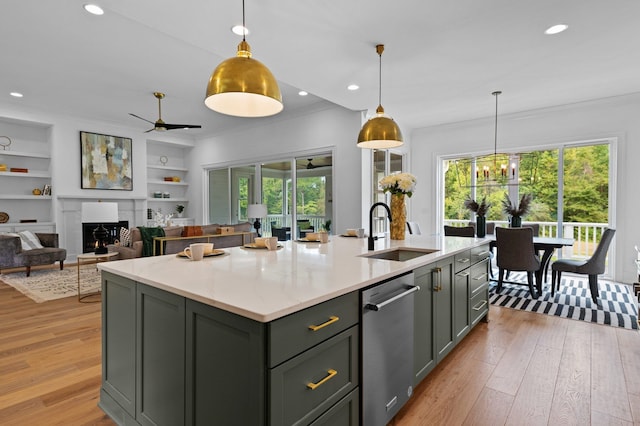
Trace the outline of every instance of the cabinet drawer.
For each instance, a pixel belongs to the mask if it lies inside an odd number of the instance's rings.
[[[480,287],[474,296],[470,299],[471,323],[474,326],[484,315],[488,313],[489,308],[488,289],[488,283],[486,283],[481,287]]]
[[[346,397],[332,407],[312,423],[311,426],[356,426],[360,424],[359,418],[359,393],[357,388]]]
[[[490,245],[486,244],[481,246],[472,248],[471,251],[470,255],[471,259],[471,264],[474,264],[479,262],[485,259],[489,258],[490,254],[489,246]]]
[[[466,250],[462,252],[455,255],[454,260],[454,272],[456,273],[464,269],[468,268],[471,264],[471,250]]]
[[[359,308],[359,292],[354,292],[328,301],[269,323],[269,367],[273,367],[350,327],[358,323]]]
[[[355,326],[271,370],[269,374],[270,378],[270,424],[277,425],[307,424],[318,417],[357,387],[359,380],[358,352],[359,328]]]
[[[474,265],[470,268],[470,296],[473,297],[480,288],[483,285],[488,283],[489,276],[488,271],[488,264],[489,260],[487,258],[481,262]]]

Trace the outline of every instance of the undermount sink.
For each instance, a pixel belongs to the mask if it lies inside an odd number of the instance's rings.
[[[379,259],[395,261],[401,261],[401,262],[413,259],[422,256],[433,253],[439,251],[435,249],[400,248],[391,250],[376,252],[373,253],[360,255],[362,257],[372,258]]]

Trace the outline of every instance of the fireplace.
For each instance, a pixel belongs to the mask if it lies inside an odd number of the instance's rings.
[[[99,223],[82,223],[82,241],[83,253],[91,252],[95,251],[97,242],[93,237],[93,230],[101,224]],[[121,227],[128,228],[128,221],[120,221],[117,223],[103,224],[104,228],[108,231],[109,235],[107,244],[112,244],[117,239],[119,239],[119,231]]]

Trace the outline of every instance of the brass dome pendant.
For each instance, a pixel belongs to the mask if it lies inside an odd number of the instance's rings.
[[[267,67],[259,61],[252,58],[250,47],[243,35],[243,40],[239,43],[236,57],[229,58],[218,65],[211,75],[206,91],[205,106],[217,112],[229,115],[243,117],[263,117],[277,114],[283,109],[282,96],[276,79]],[[243,2],[243,27],[244,25],[244,0]]]
[[[357,145],[361,148],[376,149],[385,149],[398,147],[403,145],[403,139],[401,131],[396,122],[390,117],[385,114],[381,102],[381,57],[384,50],[384,45],[377,45],[376,50],[380,58],[380,74],[379,97],[379,104],[376,110],[376,115],[368,120],[363,126],[359,133]]]

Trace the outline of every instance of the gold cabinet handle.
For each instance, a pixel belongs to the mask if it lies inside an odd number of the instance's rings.
[[[325,327],[338,321],[340,317],[334,316],[330,316],[328,321],[322,324],[318,325],[309,325],[308,328],[314,332],[319,330]]]
[[[438,292],[442,290],[441,281],[441,273],[442,269],[438,267],[433,269],[432,273],[433,274],[436,274],[436,278],[434,280],[433,275],[432,276],[432,280],[434,281],[433,288],[434,291]]]
[[[478,280],[478,281],[480,280],[485,281],[488,274],[486,273],[484,273],[478,276],[473,278],[474,280]]]
[[[466,271],[462,271],[464,272],[460,272],[455,275],[461,277],[466,277],[470,275],[470,273]]]
[[[489,255],[490,252],[488,251],[483,251],[478,253],[477,252],[477,257],[483,257]]]
[[[470,261],[470,259],[468,258],[461,258],[463,259],[459,259],[458,262],[461,263],[466,263]]]
[[[318,382],[316,383],[308,383],[307,386],[309,389],[314,390],[332,378],[338,374],[336,370],[330,369],[328,370],[327,371],[328,375]]]

